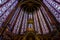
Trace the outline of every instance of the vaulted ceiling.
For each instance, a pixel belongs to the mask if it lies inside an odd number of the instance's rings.
[[[20,3],[21,8],[23,8],[23,10],[28,12],[32,12],[36,10],[40,7],[40,1],[42,0],[22,0],[24,1],[19,0],[19,5]]]

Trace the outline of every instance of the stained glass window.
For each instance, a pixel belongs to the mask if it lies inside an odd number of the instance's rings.
[[[2,6],[2,7],[0,7],[0,20],[2,23],[6,21],[6,19],[10,13],[16,5],[18,3],[18,1],[16,1],[14,3],[12,1],[7,2],[5,5]],[[10,6],[8,6],[9,3],[11,3],[11,5]],[[12,6],[12,5],[14,5]],[[12,8],[12,7],[14,7]],[[11,7],[10,6],[11,6]],[[2,24],[1,25],[2,25]]]
[[[60,4],[57,3],[58,3],[52,0],[44,0],[41,3],[40,2],[38,2],[39,0],[37,1],[37,0],[34,1],[32,0],[29,1],[28,0],[22,0],[20,4],[20,0],[19,0],[19,3],[18,0],[10,0],[8,1],[8,0],[0,0],[0,28],[2,28],[3,30],[2,33],[0,32],[4,36],[4,35],[8,35],[5,32],[8,32],[9,33],[10,32],[11,33],[11,36],[13,34],[14,36],[13,37],[15,37],[15,34],[17,36],[17,35],[21,35],[22,34],[23,35],[24,34],[25,35],[25,32],[27,34],[28,33],[29,36],[29,33],[33,33],[35,35],[36,34],[36,35],[41,35],[42,34],[42,35],[45,35],[57,31],[57,28],[60,22]],[[17,37],[17,39],[20,38],[20,36],[19,37]],[[35,10],[31,12],[31,10]],[[27,1],[27,2],[24,2],[24,1]],[[38,4],[38,5],[35,5],[35,4]],[[4,39],[5,37],[3,37]],[[25,4],[27,4],[25,5]],[[29,4],[31,4],[29,5]],[[22,4],[21,4],[22,3]],[[39,3],[40,3],[40,4]],[[21,5],[20,5],[21,4]],[[27,6],[27,7],[26,7]],[[57,27],[56,26],[57,26]],[[2,33],[3,33],[3,34]],[[10,34],[9,35],[10,35]],[[52,34],[51,34],[52,35]],[[12,38],[12,37],[11,38]],[[44,37],[43,38],[44,38]]]
[[[55,2],[51,0],[50,1],[47,0],[45,1],[45,0],[42,1],[46,4],[47,7],[49,8],[53,15],[53,14],[58,22],[60,22],[59,20],[60,20],[60,14],[59,13],[60,13],[60,11],[58,10],[59,9],[60,5]],[[51,2],[50,1],[51,1]]]

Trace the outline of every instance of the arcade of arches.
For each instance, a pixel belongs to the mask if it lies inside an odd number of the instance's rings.
[[[0,40],[59,40],[60,38],[60,0],[0,0]]]

